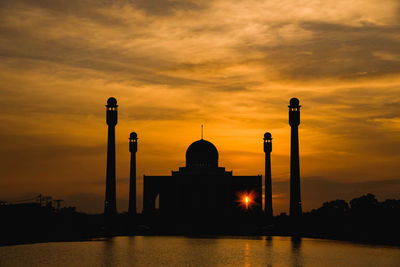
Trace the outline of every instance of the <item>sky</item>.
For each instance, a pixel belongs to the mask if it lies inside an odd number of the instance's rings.
[[[64,200],[63,205],[75,205],[81,211],[93,213],[102,212],[104,206],[107,128],[105,121],[105,104],[109,96],[116,97],[119,107],[119,117],[116,131],[118,212],[126,211],[128,206],[129,160],[128,140],[130,132],[135,131],[139,136],[137,157],[138,179],[138,211],[142,209],[142,175],[167,175],[185,164],[185,151],[190,144],[200,138],[200,126],[204,123],[204,138],[212,142],[219,150],[219,164],[237,175],[255,175],[264,173],[263,134],[268,130],[273,136],[272,169],[274,213],[289,212],[290,128],[288,122],[288,104],[291,97],[298,97],[302,106],[299,132],[302,203],[305,211],[321,206],[323,202],[336,199],[348,200],[370,192],[381,200],[400,197],[400,3],[396,0],[301,0],[191,1],[153,0],[1,0],[0,5],[0,200],[7,201],[17,200],[41,194]]]

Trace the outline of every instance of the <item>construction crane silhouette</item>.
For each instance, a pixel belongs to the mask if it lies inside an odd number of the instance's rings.
[[[40,194],[33,197],[19,200],[15,200],[9,201],[0,200],[0,205],[5,205],[18,204],[35,201],[38,202],[41,207],[44,206],[52,206],[52,202],[54,202],[58,210],[60,209],[61,205],[62,199],[59,199],[53,200],[51,196],[45,196],[41,194]]]

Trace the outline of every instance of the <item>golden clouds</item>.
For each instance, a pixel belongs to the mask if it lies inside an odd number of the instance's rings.
[[[273,180],[284,183],[288,179],[289,163],[289,128],[287,120],[287,102],[293,96],[299,97],[303,106],[300,136],[302,173],[304,177],[321,176],[337,182],[388,179],[398,179],[397,169],[399,141],[400,44],[398,6],[397,1],[234,1],[130,1],[41,1],[21,0],[0,2],[0,102],[3,111],[0,116],[2,137],[6,142],[2,148],[4,176],[0,185],[9,188],[0,194],[16,195],[33,191],[65,196],[83,193],[103,195],[106,131],[104,119],[104,103],[109,96],[115,96],[120,104],[119,122],[117,129],[117,160],[120,196],[125,197],[128,190],[123,178],[128,176],[127,135],[133,130],[139,133],[138,174],[164,174],[184,164],[184,153],[188,145],[199,137],[200,125],[206,124],[206,137],[216,145],[221,155],[221,164],[239,174],[263,174],[261,141],[264,131],[271,131],[274,139],[273,164]],[[326,200],[305,189],[308,199],[314,198],[314,203]],[[277,185],[275,195],[285,195],[285,188]],[[287,206],[279,206],[274,210],[284,210]]]

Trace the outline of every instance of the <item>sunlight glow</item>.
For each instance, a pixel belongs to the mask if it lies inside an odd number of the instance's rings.
[[[256,204],[256,200],[255,202],[256,197],[256,193],[252,191],[248,192],[241,192],[237,193],[238,199],[237,201],[239,206],[243,209],[248,210],[252,208],[252,206]]]
[[[248,195],[247,197],[246,195],[244,201],[245,201],[246,209],[248,209],[249,199]]]

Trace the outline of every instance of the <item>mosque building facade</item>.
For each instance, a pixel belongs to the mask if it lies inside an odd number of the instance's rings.
[[[218,167],[218,160],[219,156],[217,148],[210,142],[202,139],[191,144],[186,151],[186,167],[180,167],[178,171],[172,171],[171,176],[144,176],[143,199],[143,214],[150,214],[156,212],[160,214],[172,214],[178,216],[184,214],[189,217],[203,217],[212,216],[212,218],[233,216],[245,213],[257,214],[262,212],[262,176],[234,176],[231,171],[226,171],[224,167]]]

